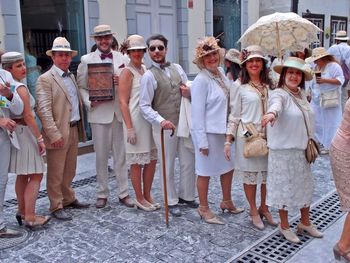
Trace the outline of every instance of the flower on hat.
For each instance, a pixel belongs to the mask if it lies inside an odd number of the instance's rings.
[[[240,59],[241,61],[245,61],[251,53],[251,52],[246,49],[242,49]]]
[[[218,42],[220,40],[213,38],[215,37],[205,37],[198,40],[197,46],[195,50],[195,58],[197,59],[206,55],[210,53],[219,49],[220,49]]]

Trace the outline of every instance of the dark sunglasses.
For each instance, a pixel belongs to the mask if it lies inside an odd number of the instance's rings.
[[[150,46],[149,49],[152,53],[153,52],[157,49],[160,51],[162,51],[166,48],[164,46],[160,45],[158,46]]]

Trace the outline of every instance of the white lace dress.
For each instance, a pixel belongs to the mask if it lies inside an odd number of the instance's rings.
[[[268,123],[267,138],[269,149],[267,184],[267,205],[280,209],[288,210],[290,209],[307,207],[311,204],[314,185],[310,164],[306,163],[305,152],[308,138],[303,116],[301,111],[292,99],[291,95],[282,89],[277,89],[271,93],[269,100],[269,107],[268,112],[274,112],[279,116],[272,128]],[[302,99],[297,99],[303,110],[310,128],[312,131],[313,114],[304,92],[302,92]],[[294,131],[292,135],[290,131]]]
[[[137,139],[137,143],[133,145],[127,142],[127,127],[123,121],[124,137],[124,141],[126,152],[126,161],[128,165],[134,164],[138,164],[142,165],[150,163],[151,160],[157,160],[157,149],[153,139],[152,133],[152,129],[151,124],[144,119],[141,114],[139,105],[140,83],[140,79],[142,76],[138,71],[131,67],[125,67],[132,72],[133,76],[132,91],[131,89],[129,104],[129,108],[133,125],[136,135]],[[144,71],[147,70],[143,65]]]

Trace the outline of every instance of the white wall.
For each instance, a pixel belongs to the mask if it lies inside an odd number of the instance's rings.
[[[4,35],[5,33],[4,28],[4,24],[3,17],[4,16],[0,15],[0,41],[1,41],[0,45],[0,49],[4,49]]]
[[[188,45],[189,47],[188,51],[189,63],[189,74],[194,74],[198,72],[198,67],[194,64],[192,62],[194,58],[195,48],[197,43],[197,39],[201,37],[205,36],[205,1],[194,1],[194,5],[193,9],[188,9],[189,14],[188,33],[189,37],[188,41],[189,41]]]
[[[248,0],[248,26],[249,26],[256,22],[259,18],[260,5],[259,4],[260,1],[258,0]],[[243,31],[242,34],[244,33]]]
[[[126,10],[126,0],[99,0],[99,4],[100,14],[99,16],[100,20],[99,24],[107,24],[111,26],[112,32],[116,33],[116,37],[119,43],[122,43],[124,39],[126,39],[127,35],[127,31]]]

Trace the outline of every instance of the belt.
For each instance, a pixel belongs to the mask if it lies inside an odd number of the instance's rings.
[[[74,127],[78,125],[78,121],[73,121],[69,123],[70,127]]]

